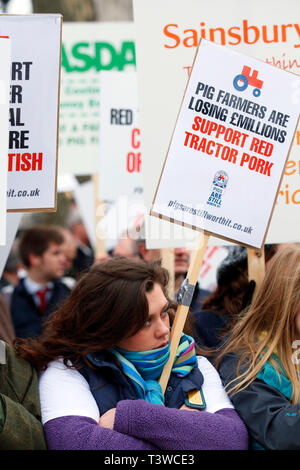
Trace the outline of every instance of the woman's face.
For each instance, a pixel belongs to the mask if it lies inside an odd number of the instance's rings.
[[[137,352],[155,349],[165,346],[169,340],[169,316],[168,314],[169,304],[159,284],[155,283],[153,289],[146,293],[149,309],[149,315],[144,327],[131,337],[125,338],[116,345],[124,350]]]

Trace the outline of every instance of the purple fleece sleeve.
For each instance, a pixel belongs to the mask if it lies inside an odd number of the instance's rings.
[[[155,446],[139,438],[122,434],[122,433],[99,426],[97,422],[91,418],[80,416],[65,416],[50,420],[44,424],[44,430],[48,449],[53,450],[158,450]]]
[[[114,428],[118,432],[132,436],[141,439],[145,439],[160,449],[167,450],[248,450],[248,433],[245,426],[234,409],[223,409],[213,413],[202,411],[179,410],[172,408],[167,408],[161,405],[150,404],[142,400],[125,400],[118,403],[115,417]]]

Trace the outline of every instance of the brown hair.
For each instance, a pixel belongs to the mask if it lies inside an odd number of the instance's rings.
[[[48,248],[51,242],[60,245],[64,242],[64,238],[61,232],[59,227],[54,226],[38,225],[26,230],[22,235],[20,240],[19,247],[19,255],[21,259],[23,264],[28,268],[30,267],[30,262],[29,257],[31,253],[37,256],[42,256],[43,254]]]
[[[237,377],[227,385],[228,393],[235,393],[246,388],[256,377],[259,371],[268,359],[279,373],[277,362],[272,360],[271,354],[276,354],[292,385],[292,402],[297,404],[299,397],[299,385],[296,367],[292,359],[293,355],[292,344],[295,339],[295,320],[300,308],[300,249],[294,245],[290,247],[280,248],[271,261],[261,286],[255,299],[252,304],[236,324],[217,359],[216,366],[218,368],[224,356],[229,353],[235,353],[240,357],[237,369]],[[242,364],[247,364],[246,370],[240,374],[240,368]]]
[[[15,346],[18,353],[38,369],[45,369],[48,362],[59,357],[63,358],[66,365],[69,359],[74,364],[82,362],[87,354],[107,349],[113,347],[123,338],[134,334],[143,327],[148,317],[148,305],[146,293],[152,290],[154,283],[158,283],[167,298],[166,289],[169,279],[168,271],[162,267],[159,261],[148,263],[141,261],[135,261],[124,258],[115,258],[94,266],[85,274],[81,277],[62,307],[52,314],[47,321],[42,335],[36,339],[16,339]]]

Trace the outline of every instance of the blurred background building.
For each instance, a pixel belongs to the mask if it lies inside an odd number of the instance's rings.
[[[11,14],[49,13],[61,13],[65,21],[129,21],[133,19],[132,0],[46,0],[1,0],[1,12]]]

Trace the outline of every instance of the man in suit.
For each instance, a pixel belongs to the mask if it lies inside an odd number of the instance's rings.
[[[65,269],[66,257],[63,249],[64,237],[59,227],[38,225],[31,228],[25,231],[20,239],[19,250],[20,257],[24,265],[27,275],[20,279],[13,292],[10,305],[12,320],[14,327],[16,337],[26,338],[40,335],[42,330],[42,326],[46,318],[63,303],[69,294],[71,289],[62,279]]]

